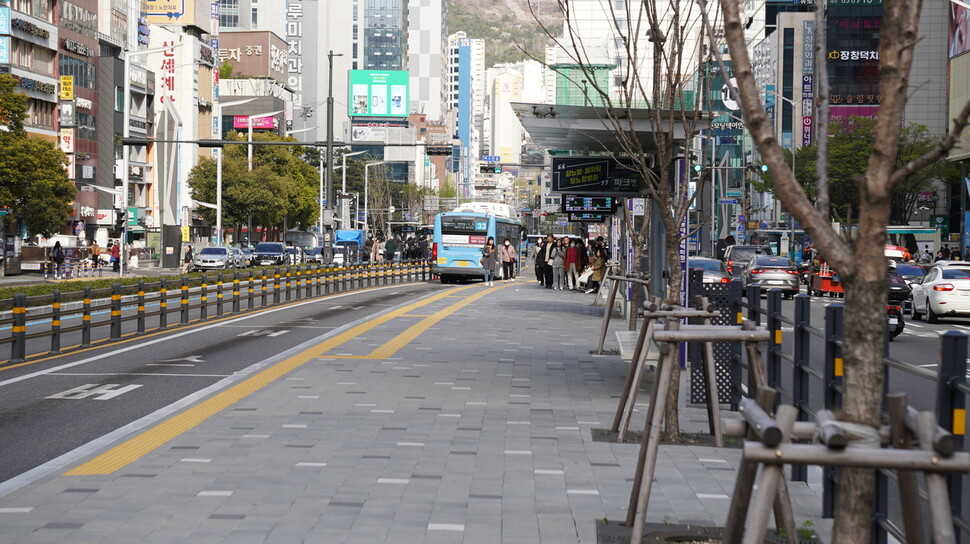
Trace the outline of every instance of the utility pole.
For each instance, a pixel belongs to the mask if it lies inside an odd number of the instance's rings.
[[[326,209],[331,212],[331,226],[333,205],[335,199],[333,181],[333,112],[334,108],[333,89],[333,57],[343,55],[330,50],[328,54],[328,86],[327,109],[327,135],[326,158],[326,189],[325,193],[326,203]],[[325,239],[330,242],[325,246],[332,247],[332,240],[329,236]]]

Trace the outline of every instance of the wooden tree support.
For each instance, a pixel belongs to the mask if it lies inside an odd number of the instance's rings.
[[[943,472],[970,472],[970,453],[953,451],[951,434],[937,426],[933,412],[916,412],[906,405],[905,395],[887,395],[890,418],[889,433],[880,431],[881,438],[888,436],[892,448],[853,447],[848,435],[830,412],[820,411],[813,422],[801,422],[796,426],[797,409],[789,404],[779,407],[776,419],[767,413],[776,395],[773,390],[759,386],[757,402],[745,398],[740,406],[744,424],[726,425],[727,436],[746,436],[742,459],[728,516],[724,544],[754,544],[763,541],[768,522],[767,507],[774,502],[776,515],[776,526],[785,528],[790,542],[796,542],[790,501],[784,488],[783,464],[794,464],[896,470],[907,543],[923,544],[916,471],[924,472],[926,482],[933,543],[948,544],[956,542],[947,486]],[[816,437],[822,444],[790,444],[793,436],[797,438]],[[911,449],[914,439],[919,449]],[[755,477],[761,467],[760,480]]]
[[[649,284],[649,277],[643,279],[640,274],[624,276],[612,274],[617,265],[611,265],[610,271],[605,277],[605,281],[609,283],[608,295],[601,327],[598,345],[595,354],[602,354],[606,336],[612,315],[613,308],[619,288],[620,282],[626,282],[640,285],[644,290],[644,294]],[[630,330],[635,329],[635,313],[631,311],[631,323]],[[599,297],[602,291],[602,286],[594,298],[592,305],[594,306],[598,303]]]
[[[679,342],[704,342],[704,370],[708,392],[707,396],[708,412],[717,447],[722,445],[720,422],[712,341],[741,341],[748,345],[749,366],[754,368],[759,385],[766,385],[766,372],[756,344],[770,340],[770,331],[753,327],[750,323],[743,327],[700,325],[680,325],[679,317],[697,317],[707,320],[720,314],[707,307],[707,300],[702,298],[698,300],[699,309],[670,308],[666,309],[648,308],[648,319],[643,328],[652,327],[657,316],[667,318],[663,330],[643,333],[645,337],[651,336],[658,345],[661,356],[658,361],[656,376],[652,389],[627,516],[626,525],[633,527],[632,542],[641,542],[659,448],[660,433],[666,411],[665,402],[673,374],[679,366]],[[634,405],[636,388],[639,383],[639,368],[631,368],[614,424],[625,429]],[[634,359],[632,366],[641,368],[647,357],[642,355]],[[786,488],[782,499],[789,505],[789,516],[794,530]],[[784,519],[783,512],[779,512],[779,519]]]

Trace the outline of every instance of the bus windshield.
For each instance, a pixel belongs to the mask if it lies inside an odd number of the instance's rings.
[[[483,246],[487,239],[488,219],[483,217],[452,215],[445,215],[440,218],[441,224],[441,240],[443,245],[454,246]]]

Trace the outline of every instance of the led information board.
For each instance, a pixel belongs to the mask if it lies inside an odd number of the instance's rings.
[[[640,196],[645,189],[645,185],[638,171],[633,168],[632,159],[616,159],[608,157],[553,157],[552,192],[577,193],[616,196]]]
[[[349,70],[349,116],[407,117],[409,105],[409,71],[391,71]]]
[[[599,222],[603,222],[606,217],[604,214],[590,213],[568,213],[568,221],[573,222],[586,222],[590,223]]]
[[[562,211],[567,213],[574,212],[589,212],[601,214],[613,214],[617,203],[617,198],[610,196],[576,195],[570,194],[562,195]]]

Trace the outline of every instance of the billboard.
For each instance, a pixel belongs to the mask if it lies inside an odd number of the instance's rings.
[[[391,71],[349,70],[349,116],[405,117],[408,115],[409,93],[409,71]]]
[[[273,130],[277,128],[277,116],[265,116],[263,117],[252,117],[252,128],[262,130]],[[233,116],[233,128],[238,129],[249,129],[249,116]]]
[[[286,41],[270,31],[235,31],[220,33],[218,54],[220,62],[231,62],[235,72],[244,74],[249,77],[269,77],[280,82],[287,81],[288,49]]]
[[[960,6],[955,3],[950,3],[949,8],[949,57],[953,57],[970,50],[970,10]]]
[[[146,0],[142,5],[142,11],[148,23],[189,26],[194,26],[206,32],[211,32],[211,15],[210,10],[212,6],[211,2],[200,0]]]

